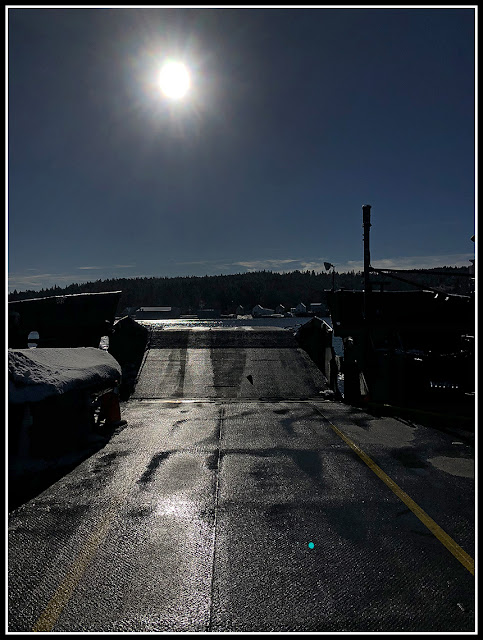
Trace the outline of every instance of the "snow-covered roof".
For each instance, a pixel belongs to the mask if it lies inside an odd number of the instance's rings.
[[[274,309],[265,308],[258,304],[252,309],[252,315],[256,316],[261,314],[264,315],[269,315],[274,313]]]
[[[8,349],[9,403],[38,402],[48,397],[61,394],[73,390],[94,387],[99,388],[108,387],[121,379],[121,368],[119,364],[107,351],[93,347],[81,347],[77,348],[46,348],[24,349]]]

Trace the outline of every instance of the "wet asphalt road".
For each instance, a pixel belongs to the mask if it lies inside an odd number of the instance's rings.
[[[70,631],[473,631],[475,626],[474,578],[458,549],[474,557],[474,450],[460,437],[388,418],[375,418],[357,409],[319,399],[325,380],[286,332],[249,338],[249,332],[227,333],[177,332],[154,337],[134,397],[122,409],[128,425],[118,430],[105,447],[36,498],[9,515],[9,631]],[[388,486],[346,441],[353,443],[394,482],[395,489]],[[424,523],[400,498],[406,493],[422,511]],[[431,518],[442,529],[439,538],[431,530]]]

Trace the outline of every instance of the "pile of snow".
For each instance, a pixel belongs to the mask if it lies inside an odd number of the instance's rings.
[[[48,397],[61,394],[71,390],[78,390],[92,387],[101,388],[110,386],[121,379],[121,366],[107,351],[91,347],[79,348],[47,348],[25,349],[8,349],[9,402],[14,403],[38,402]]]

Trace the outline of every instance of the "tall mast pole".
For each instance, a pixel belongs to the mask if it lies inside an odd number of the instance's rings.
[[[364,233],[363,237],[364,247],[364,302],[365,312],[367,315],[367,308],[368,296],[371,292],[371,284],[369,276],[370,272],[370,255],[369,234],[369,230],[371,226],[370,217],[371,205],[363,205],[362,209],[363,211],[363,227]]]

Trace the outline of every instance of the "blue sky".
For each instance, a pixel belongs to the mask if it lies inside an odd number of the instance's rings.
[[[337,8],[195,9],[118,8],[114,9],[14,9],[8,10],[8,255],[9,289],[25,290],[114,277],[230,274],[261,269],[288,271],[295,269],[324,270],[323,261],[333,262],[339,271],[362,268],[362,204],[372,204],[371,257],[372,266],[415,267],[467,265],[474,256],[475,208],[475,29],[474,8],[376,9]],[[157,79],[165,58],[181,59],[190,71],[191,88],[185,97],[174,102],[162,94]]]

